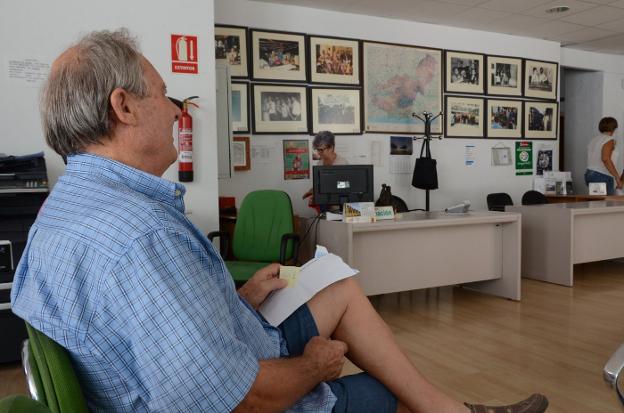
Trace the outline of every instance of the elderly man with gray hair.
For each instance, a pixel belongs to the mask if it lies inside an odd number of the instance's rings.
[[[16,272],[12,292],[12,308],[15,313],[68,350],[91,411],[235,412],[451,412],[486,411],[484,406],[463,405],[451,399],[427,382],[397,345],[390,330],[379,317],[353,279],[338,282],[320,292],[275,329],[255,311],[271,291],[285,287],[276,263],[260,270],[238,292],[218,252],[184,214],[183,186],[160,177],[177,158],[171,131],[181,111],[167,96],[165,83],[125,30],[92,32],[62,54],[54,63],[42,99],[43,126],[48,144],[67,159],[67,168],[48,198],[30,232],[27,246]],[[504,412],[542,412],[548,403],[543,396],[535,395]],[[367,372],[340,378],[345,356]]]

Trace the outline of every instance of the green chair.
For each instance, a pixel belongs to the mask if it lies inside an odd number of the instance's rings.
[[[43,404],[24,395],[12,395],[4,398],[0,399],[0,413],[50,413],[51,411]]]
[[[261,190],[251,192],[245,197],[239,210],[232,240],[232,253],[236,260],[226,261],[226,265],[235,282],[239,285],[245,282],[259,269],[273,262],[278,262],[283,265],[292,259],[296,259],[299,245],[299,236],[294,231],[292,205],[289,197],[284,191],[270,190]],[[229,234],[222,231],[217,231],[207,234],[210,241],[219,236],[221,255],[225,260],[228,255],[228,248],[230,244]]]
[[[29,389],[33,398],[46,406],[53,413],[63,413],[74,412],[79,413],[88,412],[86,400],[82,392],[76,375],[74,371],[67,351],[58,344],[26,323],[29,338],[24,343],[22,351],[22,360],[28,383]]]

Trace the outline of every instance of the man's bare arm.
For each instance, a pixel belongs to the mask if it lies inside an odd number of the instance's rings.
[[[289,358],[266,360],[260,361],[260,370],[249,392],[233,412],[281,412],[285,410],[310,391],[321,382],[335,379],[339,377],[345,360],[344,355],[347,350],[347,345],[341,341],[331,340],[320,337],[313,337],[306,346],[302,356]]]

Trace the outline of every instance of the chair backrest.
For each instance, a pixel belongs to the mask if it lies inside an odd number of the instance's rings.
[[[42,333],[35,329],[27,323],[29,358],[31,373],[35,375],[33,382],[35,386],[39,401],[46,405],[52,413],[83,412],[88,412],[86,401],[82,392],[68,354],[65,349]]]
[[[509,194],[505,193],[492,193],[488,194],[486,200],[487,200],[488,210],[493,211],[505,211],[505,206],[509,205],[513,205],[513,202]]]
[[[270,190],[260,190],[251,192],[245,197],[239,210],[233,237],[232,250],[235,257],[239,260],[247,261],[278,262],[280,257],[281,238],[285,234],[294,232],[292,205],[289,197],[284,191]],[[292,245],[289,245],[285,255],[289,257],[292,253]]]
[[[24,395],[12,395],[4,398],[0,399],[0,413],[50,413],[51,411],[43,404]]]
[[[529,190],[523,194],[521,202],[522,202],[522,205],[532,205],[547,204],[548,201],[544,194],[538,191],[533,190]]]

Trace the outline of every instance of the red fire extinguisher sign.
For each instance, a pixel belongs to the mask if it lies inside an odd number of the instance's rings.
[[[171,41],[172,65],[172,71],[175,73],[181,73],[198,74],[197,42],[197,36],[175,34],[171,34]]]
[[[188,105],[199,107],[190,100],[197,98],[197,95],[184,99],[183,103],[182,112],[178,120],[179,173],[179,182],[192,182],[194,177],[193,168],[193,133],[192,118],[188,111]]]

